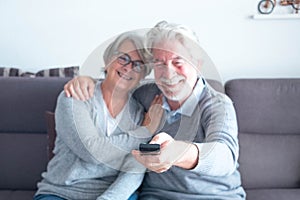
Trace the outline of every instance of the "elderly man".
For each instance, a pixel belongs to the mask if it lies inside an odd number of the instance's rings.
[[[159,128],[150,143],[157,143],[161,145],[160,155],[145,155],[135,149],[131,152],[137,160],[151,171],[146,173],[140,190],[139,199],[147,200],[178,199],[192,200],[207,199],[245,199],[245,193],[241,185],[241,180],[237,162],[239,154],[239,148],[237,134],[237,124],[235,112],[232,102],[226,95],[214,91],[200,74],[199,70],[201,63],[201,55],[197,38],[191,30],[181,25],[168,23],[164,21],[159,23],[147,33],[147,47],[151,55],[155,79],[155,83],[146,84],[137,89],[134,95],[147,111],[152,100],[157,94],[163,93],[163,102],[162,106],[165,111],[164,116]],[[92,94],[94,82],[87,78],[77,78],[66,85],[65,90],[70,95],[83,99],[87,98],[88,92]],[[81,87],[76,87],[74,82],[80,83]]]

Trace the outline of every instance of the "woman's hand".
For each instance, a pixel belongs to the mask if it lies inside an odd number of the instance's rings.
[[[153,134],[155,133],[159,126],[161,122],[161,121],[164,111],[162,107],[162,95],[156,95],[153,100],[147,113],[145,113],[145,116],[143,121],[142,126],[144,126]]]
[[[95,84],[95,80],[88,76],[79,76],[74,78],[65,84],[64,89],[64,91],[67,97],[72,97],[78,100],[83,100],[83,101],[87,100],[93,96],[94,92]]]

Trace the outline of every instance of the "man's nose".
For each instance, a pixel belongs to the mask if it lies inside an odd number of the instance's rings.
[[[172,63],[172,61],[169,61],[165,63],[164,74],[164,76],[168,78],[169,76],[170,78],[174,76],[175,73],[176,75],[176,68]]]

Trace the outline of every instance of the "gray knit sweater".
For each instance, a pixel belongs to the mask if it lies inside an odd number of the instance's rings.
[[[106,110],[100,87],[101,83],[97,83],[94,98],[84,102],[65,97],[63,92],[59,95],[55,112],[57,137],[55,143],[54,156],[47,166],[47,171],[42,174],[43,180],[38,185],[38,189],[37,194],[53,194],[67,199],[78,200],[93,200],[97,199],[122,200],[126,200],[140,185],[144,176],[145,169],[131,156],[130,151],[138,148],[139,143],[148,141],[152,135],[146,128],[136,125],[141,123],[144,113],[143,109],[133,98],[129,98],[128,102],[116,119],[117,121],[117,127],[110,136],[106,135]]]
[[[241,185],[241,178],[238,169],[238,160],[239,152],[237,122],[234,108],[230,99],[225,95],[215,91],[203,80],[200,78],[194,88],[193,93],[178,110],[174,111],[168,109],[168,105],[165,100],[163,106],[166,109],[165,122],[157,132],[166,132],[176,139],[191,142],[197,145],[199,152],[199,158],[197,166],[193,170],[188,170],[174,166],[164,173],[147,172],[144,178],[139,199],[142,200],[231,200],[240,200],[245,199],[245,193]],[[155,84],[146,84],[137,90],[134,95],[147,110],[153,97],[160,92]]]

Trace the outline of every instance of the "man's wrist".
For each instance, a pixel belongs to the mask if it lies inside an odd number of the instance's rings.
[[[186,150],[181,158],[177,160],[174,164],[176,166],[189,170],[195,168],[197,166],[199,158],[199,151],[197,145],[196,145],[192,143],[186,143]]]

